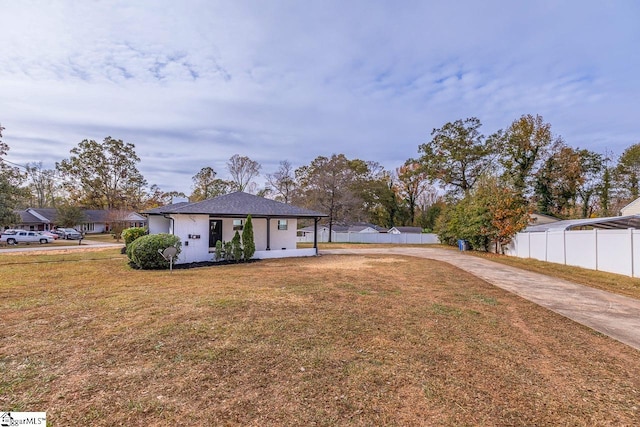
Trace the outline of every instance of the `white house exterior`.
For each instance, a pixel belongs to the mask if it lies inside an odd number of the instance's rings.
[[[177,235],[183,244],[177,263],[187,263],[212,261],[217,240],[226,242],[232,239],[236,231],[242,232],[247,216],[251,214],[256,251],[254,259],[306,256],[317,255],[317,245],[310,249],[297,249],[296,244],[297,222],[299,218],[314,218],[316,225],[318,220],[326,215],[242,192],[237,192],[194,203],[179,203],[153,209],[146,212],[150,234],[167,233]]]
[[[640,198],[638,198],[622,208],[621,207],[620,214],[623,216],[633,215],[637,215],[640,214]]]

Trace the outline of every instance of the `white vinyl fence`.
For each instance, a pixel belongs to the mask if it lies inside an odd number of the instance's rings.
[[[521,258],[529,258],[625,275],[632,277],[640,277],[640,230],[631,229],[623,230],[595,230],[571,231],[557,231],[518,233],[512,241],[507,253]]]
[[[415,234],[364,233],[363,233],[332,233],[332,242],[341,243],[368,243],[391,244],[438,244],[439,240],[436,234],[429,233]],[[312,232],[306,235],[298,238],[298,242],[304,242],[311,243],[314,241]],[[328,242],[328,232],[324,233],[320,232],[318,238],[318,242]]]

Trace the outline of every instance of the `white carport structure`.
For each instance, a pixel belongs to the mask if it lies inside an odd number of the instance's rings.
[[[508,248],[507,253],[513,256],[528,258],[626,275],[633,277],[640,277],[640,215],[628,215],[613,217],[567,220],[527,227],[523,232],[517,234]]]

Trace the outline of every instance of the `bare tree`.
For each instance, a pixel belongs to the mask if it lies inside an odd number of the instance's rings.
[[[291,195],[295,188],[296,184],[294,170],[291,164],[288,160],[284,160],[279,163],[279,169],[272,174],[266,174],[266,180],[270,189],[275,195],[276,200],[286,203],[290,203]]]
[[[248,188],[252,188],[251,185],[253,179],[258,176],[261,166],[258,162],[251,160],[249,157],[236,154],[231,157],[227,163],[227,168],[232,178],[232,183],[234,191],[244,191]]]
[[[56,189],[56,171],[51,169],[44,169],[42,162],[36,162],[25,165],[30,182],[30,186],[35,197],[36,206],[39,208],[54,206],[54,201]]]

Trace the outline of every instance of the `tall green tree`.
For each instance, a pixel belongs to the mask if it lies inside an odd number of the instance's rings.
[[[508,243],[515,234],[525,228],[529,221],[528,207],[518,191],[500,182],[496,177],[486,176],[481,179],[476,187],[466,194],[464,198],[448,206],[438,219],[436,228],[442,242],[454,244],[457,239],[469,240],[473,248],[486,251],[491,244],[495,244],[496,252],[500,246]]]
[[[299,186],[296,202],[308,208],[317,210],[328,214],[330,237],[334,224],[349,221],[359,221],[367,217],[368,213],[366,206],[371,206],[376,202],[371,178],[378,175],[379,171],[371,171],[376,168],[375,164],[363,161],[359,159],[350,160],[343,154],[334,154],[330,157],[319,156],[308,165],[298,168],[295,173]]]
[[[85,222],[86,218],[84,211],[79,207],[71,204],[65,203],[57,207],[56,225],[67,228],[75,227]]]
[[[61,173],[65,180],[65,186],[70,192],[74,201],[87,207],[103,209],[137,208],[140,201],[140,196],[147,183],[137,168],[137,164],[140,160],[135,152],[135,148],[133,144],[114,139],[109,136],[101,143],[91,140],[84,140],[71,150],[71,156],[56,164],[56,169]]]
[[[587,218],[594,214],[596,207],[594,202],[598,195],[602,192],[603,180],[603,175],[605,171],[605,162],[602,155],[586,149],[578,149],[577,152],[579,156],[580,160],[582,176],[581,177],[581,183],[577,188],[577,194],[580,199],[582,210],[582,217]]]
[[[491,140],[486,140],[479,130],[481,123],[477,118],[473,117],[448,123],[441,128],[432,130],[432,140],[419,146],[420,162],[426,175],[432,182],[437,181],[446,187],[452,189],[454,193],[464,194],[473,188],[476,182],[483,173],[489,169],[495,156],[495,150]]]
[[[535,192],[534,198],[537,205],[537,210],[541,213],[562,218],[576,217],[575,206],[579,188],[584,182],[582,159],[578,150],[563,144],[558,144],[552,153],[543,164],[536,175]]]
[[[416,222],[416,209],[420,196],[424,193],[428,186],[428,177],[425,171],[421,168],[419,163],[412,159],[408,159],[404,165],[396,169],[397,178],[396,185],[397,192],[400,198],[405,204],[407,208],[409,217],[408,225],[414,226]]]
[[[195,202],[208,199],[230,193],[233,185],[230,181],[226,181],[216,177],[217,174],[213,168],[209,167],[203,167],[197,174],[192,177],[193,183],[193,191],[190,197],[190,201]]]
[[[639,179],[640,181],[640,142],[629,147],[623,152],[618,161],[615,171],[616,186],[622,191],[624,197],[629,201],[636,199],[640,196]]]
[[[396,225],[400,225],[402,214],[402,202],[397,193],[396,183],[397,179],[394,174],[384,171],[379,181],[377,195],[378,199],[378,203],[369,210],[370,220],[375,224],[390,228]]]
[[[533,191],[534,178],[539,166],[547,156],[549,150],[554,144],[559,142],[559,138],[552,135],[550,124],[544,122],[542,117],[538,115],[534,116],[527,114],[514,121],[505,131],[499,131],[490,137],[493,141],[494,146],[500,147],[498,154],[499,162],[504,169],[504,178],[513,185],[514,189],[524,197],[530,196]]]
[[[605,163],[602,179],[602,183],[598,191],[601,211],[601,215],[605,217],[610,216],[610,199],[612,182],[611,175],[611,170],[609,166]]]

